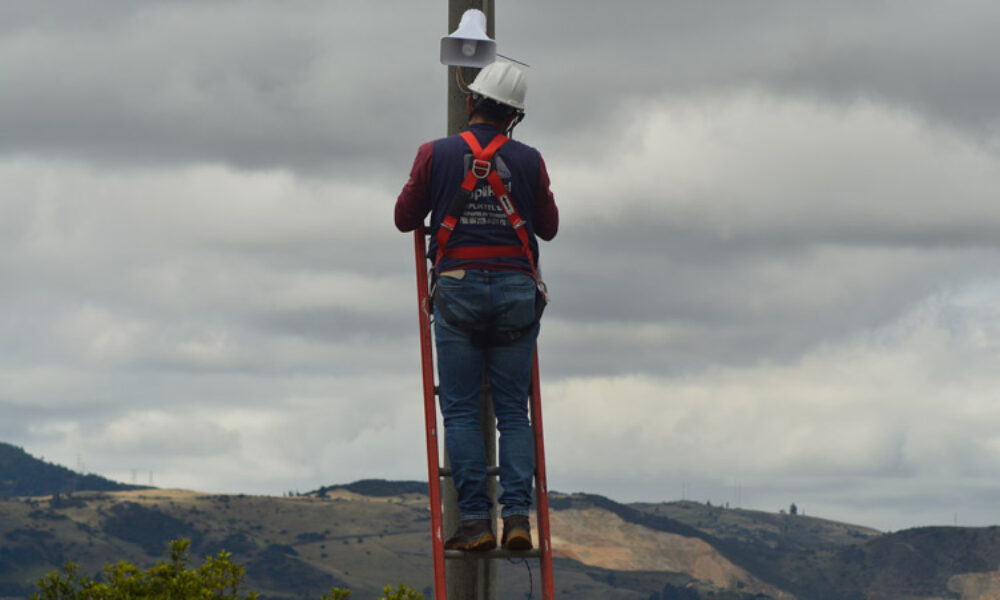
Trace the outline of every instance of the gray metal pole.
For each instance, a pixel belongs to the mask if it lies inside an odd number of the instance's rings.
[[[497,600],[497,567],[494,560],[480,559],[476,560],[451,560],[446,563],[447,597],[451,600]],[[449,66],[448,71],[447,104],[447,135],[456,135],[468,127],[468,119],[465,94],[459,88],[456,76],[457,67]],[[495,416],[484,372],[484,383],[481,400],[480,418],[488,465],[497,465],[496,432]],[[471,9],[480,9],[487,17],[487,34],[494,39],[494,0],[449,0],[448,32],[454,31],[458,26],[464,11]],[[448,477],[442,489],[444,534],[447,538],[457,529],[460,519],[457,503],[457,494],[452,479]],[[497,496],[497,485],[494,477],[487,477],[487,493],[495,500]],[[463,67],[461,73],[466,83],[471,82],[478,70]],[[495,508],[491,511],[492,521],[496,523]]]

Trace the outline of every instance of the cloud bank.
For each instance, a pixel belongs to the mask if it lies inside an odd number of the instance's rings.
[[[497,7],[498,42],[530,65],[529,116],[516,135],[544,152],[563,219],[559,237],[540,251],[552,298],[540,341],[551,487],[633,500],[695,499],[772,510],[795,504],[809,513],[889,529],[933,523],[992,524],[997,463],[990,390],[997,388],[999,219],[992,191],[999,188],[993,4],[913,2],[808,6],[793,2],[545,3],[517,2]],[[412,238],[393,229],[390,212],[418,144],[444,131],[444,71],[435,61],[447,11],[399,1],[370,6],[347,2],[106,2],[75,8],[21,3],[0,10],[0,279],[0,437],[53,460],[122,479],[224,492],[279,493],[368,477],[420,479],[425,472]]]

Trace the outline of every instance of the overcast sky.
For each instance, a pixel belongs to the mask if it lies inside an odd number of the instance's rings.
[[[540,338],[550,488],[603,494],[620,501],[698,500],[777,512],[795,502],[806,514],[893,530],[921,524],[1000,524],[1000,75],[1000,5],[987,0],[715,1],[497,0],[496,29],[500,52],[531,64],[528,115],[515,136],[542,150],[562,217],[560,235],[540,251],[552,297]],[[405,0],[185,1],[0,2],[0,437],[48,460],[121,480],[208,491],[278,494],[364,478],[426,479],[412,237],[395,231],[391,211],[419,143],[444,134],[446,70],[438,62],[438,39],[447,32],[447,3]]]

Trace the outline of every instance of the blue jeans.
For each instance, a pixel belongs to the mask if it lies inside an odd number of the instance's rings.
[[[438,278],[437,301],[445,303],[454,319],[470,324],[492,323],[496,329],[516,330],[531,326],[525,335],[510,344],[482,347],[475,346],[466,331],[436,314],[435,331],[441,409],[445,427],[445,441],[458,497],[458,506],[462,520],[490,518],[492,502],[486,491],[486,454],[480,424],[480,397],[484,368],[489,381],[499,434],[499,473],[502,492],[498,501],[503,505],[502,516],[527,515],[531,507],[534,466],[534,443],[528,408],[534,350],[539,328],[535,322],[536,283],[530,275],[512,271],[466,270],[462,280],[443,275]]]

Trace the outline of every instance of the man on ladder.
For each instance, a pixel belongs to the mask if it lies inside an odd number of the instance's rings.
[[[441,408],[446,430],[445,438],[462,524],[444,544],[448,550],[483,551],[497,547],[491,521],[492,500],[486,492],[487,463],[479,418],[480,388],[485,374],[489,381],[500,435],[499,464],[503,526],[502,547],[511,550],[531,549],[529,518],[534,467],[533,436],[528,413],[528,400],[535,344],[546,299],[544,286],[538,274],[538,237],[550,241],[558,231],[558,212],[543,159],[537,150],[507,137],[524,115],[525,75],[518,63],[501,59],[483,68],[468,89],[469,129],[462,133],[420,145],[410,175],[395,205],[395,225],[402,232],[420,228],[426,215],[431,214],[431,240],[428,256],[434,263],[432,292]]]

